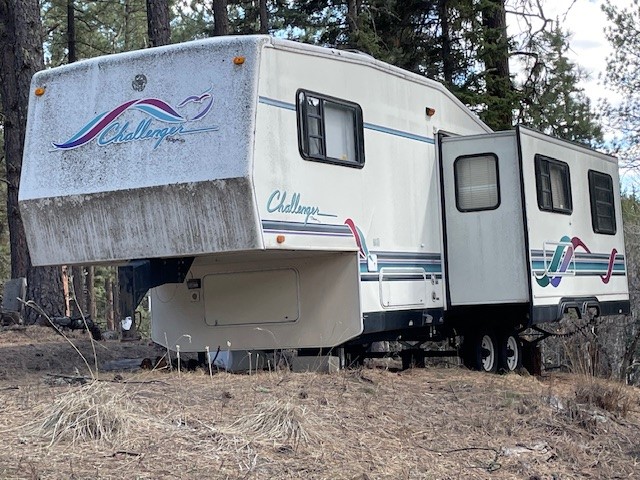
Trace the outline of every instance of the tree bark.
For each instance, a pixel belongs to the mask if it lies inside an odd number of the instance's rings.
[[[260,0],[259,3],[260,28],[259,33],[263,34],[267,34],[269,30],[268,17],[267,0]]]
[[[114,313],[114,306],[113,283],[111,278],[107,275],[105,279],[106,308],[106,320],[107,330],[115,330]]]
[[[358,15],[358,6],[356,0],[347,0],[347,19],[349,30],[351,36],[355,35],[358,29],[358,21],[357,23]]]
[[[10,238],[11,258],[11,278],[27,277],[27,299],[32,300],[50,316],[59,316],[65,314],[65,301],[62,282],[62,271],[60,266],[42,267],[32,268],[23,224],[18,207],[18,198],[31,78],[35,73],[43,68],[42,32],[39,4],[38,0],[0,0],[0,94],[3,116],[5,157],[7,176],[7,212]],[[41,316],[35,309],[27,309],[24,320],[28,323],[35,323]]]
[[[84,270],[82,266],[73,266],[71,269],[72,274],[73,296],[71,303],[71,317],[77,317],[84,313],[85,298],[84,293]]]
[[[89,265],[86,269],[85,286],[86,284],[86,308],[85,315],[91,318],[92,321],[96,321],[97,311],[96,307],[96,303],[94,273],[94,267]]]
[[[485,76],[490,126],[496,130],[506,130],[512,128],[513,105],[511,100],[512,89],[509,65],[509,46],[506,22],[506,16],[504,0],[485,0],[485,5],[482,11],[482,19],[484,34],[484,40],[482,59],[485,65]]]
[[[151,47],[166,45],[170,44],[170,13],[168,0],[146,0],[147,10],[147,18],[149,42]]]
[[[67,34],[68,56],[68,63],[74,63],[77,59],[76,53],[75,26],[74,0],[67,0]]]
[[[454,60],[451,54],[451,38],[449,16],[448,0],[439,0],[439,11],[441,26],[441,55],[443,67],[443,76],[446,84],[449,86],[453,85]]]
[[[63,290],[63,286],[62,271],[61,267],[37,267],[30,269],[27,278],[27,298],[34,301],[38,305],[38,309],[30,308],[25,313],[26,323],[33,324],[47,325],[48,322],[45,317],[40,314],[41,309],[48,317],[64,316],[65,312],[65,304]]]
[[[70,316],[71,314],[72,300],[69,288],[72,287],[70,284],[71,267],[66,266],[62,266],[61,271],[62,276],[63,294],[65,303],[64,306],[64,316]]]
[[[213,0],[214,26],[214,36],[218,36],[227,35],[229,31],[229,24],[227,8],[227,0]]]
[[[32,75],[43,68],[42,43],[40,32],[40,14],[37,0],[0,0],[0,98],[2,102],[5,156],[7,177],[7,211],[11,250],[11,278],[27,277],[31,264],[23,225],[18,207],[18,196],[30,85]]]
[[[119,268],[115,267],[113,273],[113,281],[112,285],[113,297],[113,304],[112,302],[114,321],[114,329],[121,320],[121,314],[119,306],[120,299],[120,295],[119,288],[120,290],[118,275],[118,269]],[[117,328],[119,329],[119,325]]]

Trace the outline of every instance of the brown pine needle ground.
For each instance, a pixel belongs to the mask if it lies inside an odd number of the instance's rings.
[[[12,342],[3,349],[0,331],[0,353],[4,359],[4,375],[0,374],[1,428],[3,443],[0,466],[1,479],[124,479],[395,479],[440,479],[527,480],[640,478],[640,393],[638,388],[568,374],[548,373],[541,378],[515,375],[488,375],[455,368],[434,367],[399,372],[384,368],[344,371],[332,375],[281,371],[243,375],[226,373],[151,371],[117,372],[99,372],[99,381],[85,385],[50,382],[50,373],[74,373],[58,369],[68,347],[52,338],[45,350],[41,341]],[[104,359],[134,357],[145,351],[155,353],[149,346],[103,342],[96,350]],[[77,339],[79,348],[85,348],[82,337]]]

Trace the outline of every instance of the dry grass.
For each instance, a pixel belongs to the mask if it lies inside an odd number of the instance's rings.
[[[630,393],[630,389],[622,383],[590,376],[579,377],[576,383],[576,401],[580,404],[585,404],[622,417],[626,417],[633,406],[633,399]]]
[[[255,412],[240,418],[233,422],[225,431],[230,434],[240,436],[259,442],[266,442],[274,444],[279,448],[286,448],[290,447],[297,449],[299,445],[308,445],[313,437],[307,426],[310,422],[311,414],[305,406],[297,405],[288,400],[275,399],[259,403],[255,408]]]
[[[0,478],[185,479],[403,479],[494,479],[591,479],[640,478],[640,394],[637,388],[616,384],[585,383],[585,378],[572,374],[545,374],[542,378],[514,375],[487,375],[456,368],[415,369],[402,372],[376,368],[332,374],[296,374],[286,371],[259,372],[250,376],[224,373],[160,371],[120,372],[121,383],[110,383],[115,373],[100,373],[101,382],[84,386],[45,384],[42,373],[24,370],[0,380],[0,399],[4,406],[0,418],[4,454],[0,456]],[[119,349],[123,357],[129,345],[104,343],[104,347]],[[46,419],[56,427],[38,431]],[[52,431],[65,432],[52,443]],[[32,347],[26,346],[21,355],[28,355]]]
[[[33,434],[49,439],[49,448],[61,442],[69,443],[74,446],[87,441],[100,441],[112,445],[116,445],[124,442],[128,435],[134,403],[122,386],[94,381],[90,383],[58,395],[51,404],[41,406],[40,411],[41,419],[33,430]]]

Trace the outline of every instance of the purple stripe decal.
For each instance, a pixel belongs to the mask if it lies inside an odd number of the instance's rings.
[[[108,125],[131,106],[138,101],[134,100],[125,103],[117,107],[108,113],[94,126],[84,135],[75,141],[70,141],[60,144],[52,143],[56,148],[65,149],[71,149],[82,145],[90,141],[94,138]]]

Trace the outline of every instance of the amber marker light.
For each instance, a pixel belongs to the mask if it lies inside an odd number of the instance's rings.
[[[34,92],[36,96],[42,96],[45,92],[45,88],[43,87],[37,87]]]
[[[433,117],[431,116],[435,115],[436,111],[435,109],[430,107],[426,107],[426,115],[429,117]]]
[[[234,56],[233,63],[236,65],[242,65],[245,61],[245,57],[243,56],[236,56],[235,58]]]
[[[285,236],[283,235],[278,235],[276,238],[277,243],[281,244],[284,243],[285,239]]]

